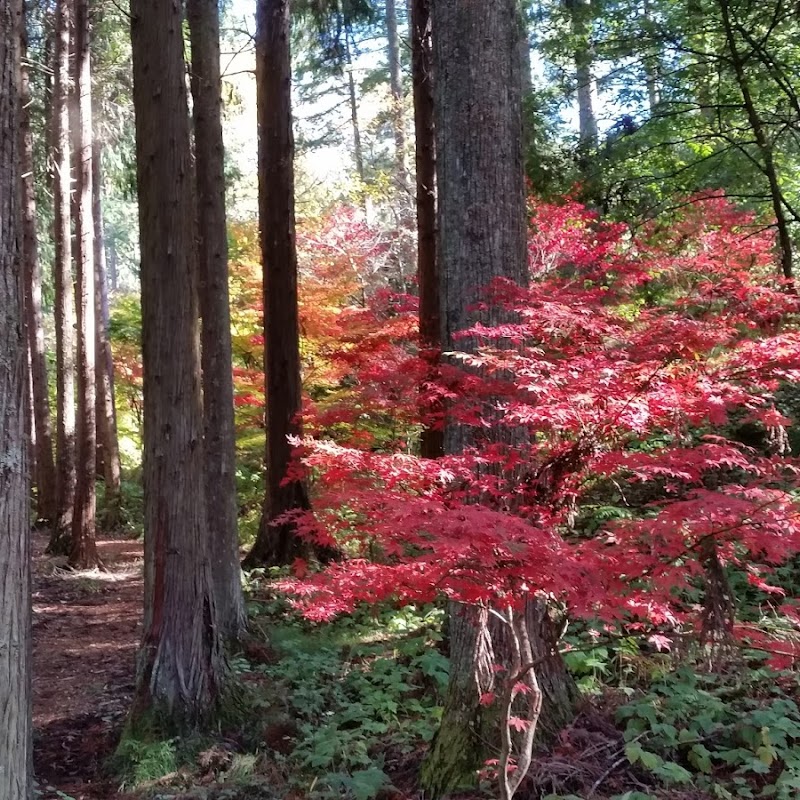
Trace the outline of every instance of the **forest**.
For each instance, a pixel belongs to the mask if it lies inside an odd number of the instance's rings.
[[[0,800],[796,800],[800,793],[800,301],[800,14],[789,0],[84,0],[0,0]]]

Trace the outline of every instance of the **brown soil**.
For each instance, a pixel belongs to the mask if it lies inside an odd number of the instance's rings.
[[[134,689],[135,652],[141,633],[143,587],[141,574],[142,554],[141,543],[121,538],[102,538],[97,545],[105,571],[72,572],[65,568],[65,559],[46,556],[47,532],[35,532],[33,539],[33,616],[34,662],[33,692],[35,772],[43,800],[63,800],[64,795],[79,800],[111,800],[118,797],[115,784],[104,775],[103,765],[117,741]]]

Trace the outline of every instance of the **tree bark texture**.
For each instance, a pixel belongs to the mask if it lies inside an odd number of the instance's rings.
[[[258,0],[256,21],[257,87],[259,134],[259,208],[264,285],[265,364],[267,413],[267,490],[258,537],[247,560],[247,564],[287,564],[307,549],[290,522],[275,522],[288,511],[309,509],[306,487],[301,481],[283,482],[291,462],[292,448],[287,437],[302,435],[302,426],[299,417],[302,402],[300,369],[293,155],[294,151],[291,103],[290,21],[288,0]]]
[[[0,310],[0,477],[0,686],[0,796],[5,800],[29,800],[34,796],[31,770],[32,734],[31,711],[31,626],[29,554],[29,495],[25,414],[27,384],[26,349],[23,327],[23,283],[18,241],[22,234],[20,230],[19,187],[18,88],[19,30],[22,6],[15,0],[0,0]]]
[[[445,349],[463,350],[471,346],[454,335],[480,320],[489,325],[501,322],[499,311],[491,308],[479,314],[471,310],[478,291],[499,276],[523,284],[527,281],[527,220],[523,160],[522,81],[517,0],[497,0],[489,5],[473,0],[457,3],[432,0],[438,215],[438,247],[441,300],[441,338]],[[489,665],[508,662],[508,642],[484,609],[460,606],[451,609],[451,677],[442,722],[423,770],[423,784],[433,797],[474,782],[476,771],[487,757],[498,756],[500,736],[496,714],[484,713],[478,703]],[[539,641],[536,656],[546,656],[552,649],[547,613],[536,614],[539,599],[528,602],[531,637]],[[444,453],[459,453],[472,440],[472,430],[449,422],[445,428]],[[553,666],[555,683],[569,695],[569,681],[559,658]],[[569,707],[545,707],[543,716],[569,714]],[[501,424],[496,435],[516,441],[517,431],[503,432]]]
[[[436,366],[441,348],[441,327],[438,266],[436,244],[436,195],[435,180],[436,158],[435,149],[432,47],[430,10],[431,0],[412,0],[411,9],[412,63],[415,135],[417,243],[417,270],[419,297],[419,330],[422,355],[431,361],[431,377],[435,377]],[[443,430],[434,426],[424,426],[420,446],[422,457],[435,458],[443,454]],[[423,415],[437,410],[424,408]]]
[[[71,81],[70,66],[70,30],[72,23],[72,11],[71,0],[56,0],[55,67],[53,109],[54,171],[54,242],[55,250],[54,273],[55,296],[57,394],[56,450],[57,480],[57,508],[56,519],[49,548],[50,552],[66,554],[69,549],[74,508],[76,480],[75,451],[75,303],[72,270],[71,235],[71,159],[69,98]]]
[[[656,32],[656,24],[653,20],[650,0],[644,0],[642,11],[642,34],[646,41],[650,41],[649,53],[643,56],[643,66],[648,99],[648,106],[651,117],[655,113],[660,102],[660,87],[659,83],[662,69],[661,64],[661,44]]]
[[[517,7],[518,40],[519,56],[522,73],[523,114],[525,111],[525,105],[533,90],[533,82],[531,48],[531,42],[528,19],[527,0],[518,0]]]
[[[148,716],[163,730],[179,730],[211,721],[225,676],[224,654],[217,622],[209,554],[204,483],[201,378],[197,310],[195,221],[188,104],[183,53],[182,5],[166,0],[133,0],[131,7],[137,170],[140,233],[143,334],[145,543],[145,616],[133,718]]]
[[[235,472],[235,435],[225,193],[220,56],[219,0],[188,0],[187,7],[191,44],[198,242],[199,298],[201,321],[206,498],[216,599],[221,627],[226,638],[235,641],[243,632],[246,624],[239,562],[238,515]]]
[[[408,189],[408,172],[406,160],[406,141],[403,87],[397,13],[395,0],[385,0],[385,7],[388,49],[388,60],[390,80],[391,108],[391,116],[395,147],[395,177],[399,189],[405,193]]]
[[[591,0],[565,0],[571,18],[572,34],[575,39],[575,63],[579,120],[579,142],[583,147],[592,148],[597,145],[598,131],[596,115],[597,103],[597,84],[593,73],[595,56],[591,28]]]
[[[366,179],[363,151],[358,113],[358,104],[357,89],[354,76],[350,48],[350,34],[346,31],[344,40],[345,52],[345,68],[347,73],[349,102],[353,137],[353,151],[357,175],[361,184],[360,190],[362,194]]]
[[[27,64],[27,27],[23,19],[20,29],[20,55],[21,59],[20,82],[20,107],[19,130],[20,135],[22,255],[25,298],[26,325],[30,358],[30,378],[32,394],[33,439],[35,446],[34,472],[37,495],[37,515],[39,520],[50,523],[54,522],[56,505],[56,477],[53,447],[47,364],[43,325],[41,271],[39,262],[36,223],[36,205],[34,181],[34,159],[30,112],[31,97],[29,71]]]
[[[77,212],[75,230],[77,274],[77,419],[76,490],[69,564],[82,570],[99,564],[96,543],[96,469],[95,290],[93,193],[92,178],[93,150],[89,6],[87,0],[75,0],[75,90],[78,108],[78,128],[72,133],[77,166]]]
[[[104,227],[102,201],[102,144],[96,137],[92,144],[92,191],[94,230],[94,259],[95,279],[94,308],[96,335],[95,340],[95,367],[97,434],[97,456],[98,474],[101,469],[104,482],[103,522],[110,530],[119,524],[121,507],[121,471],[114,387],[114,365],[110,339],[108,335],[109,315],[108,282],[106,263]]]

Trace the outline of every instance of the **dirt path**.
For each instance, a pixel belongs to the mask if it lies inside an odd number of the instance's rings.
[[[97,543],[100,555],[108,571],[72,572],[64,569],[64,560],[44,555],[48,534],[37,531],[33,541],[34,576],[33,599],[34,674],[33,683],[35,769],[43,800],[63,800],[65,795],[76,800],[111,800],[116,797],[115,786],[103,778],[101,767],[114,746],[130,702],[134,679],[134,656],[141,632],[142,604],[142,544],[126,539],[104,538]]]

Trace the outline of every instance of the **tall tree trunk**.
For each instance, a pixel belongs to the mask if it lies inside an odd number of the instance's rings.
[[[354,158],[357,174],[361,185],[359,189],[362,193],[366,180],[360,127],[358,115],[358,98],[350,47],[350,35],[348,30],[345,34],[344,42],[345,50],[345,69],[347,73],[348,89],[348,95],[352,130],[353,134]]]
[[[108,253],[109,251],[108,266],[110,287],[112,292],[116,292],[118,288],[118,275],[117,252],[114,240],[112,239],[108,244]]]
[[[77,477],[70,557],[70,566],[82,569],[98,566],[99,562],[96,545],[96,469],[95,298],[94,229],[92,180],[93,146],[90,47],[90,29],[88,0],[75,0],[75,92],[77,96],[79,126],[74,132],[77,173],[78,211],[75,224],[77,259],[77,384],[77,448],[76,469]]]
[[[388,60],[390,80],[391,106],[391,116],[395,147],[395,176],[398,187],[404,194],[408,189],[408,172],[406,160],[406,141],[403,87],[397,13],[395,0],[385,0],[385,7],[388,45]]]
[[[103,522],[111,530],[119,524],[121,505],[121,471],[114,388],[114,367],[112,350],[108,334],[109,316],[108,283],[106,265],[104,227],[102,203],[102,145],[99,139],[94,139],[92,146],[92,190],[94,233],[94,259],[95,279],[94,308],[96,332],[95,347],[96,412],[97,416],[97,458],[98,472],[101,467],[104,484]]]
[[[25,413],[26,417],[25,421],[28,463],[32,487],[33,489],[33,481],[36,474],[36,435],[34,421],[34,404],[32,378],[32,360],[29,344],[29,327],[27,321],[28,312],[27,307],[27,299],[25,295],[25,289],[23,285],[23,306],[22,310],[23,322],[23,331],[26,344],[26,390],[25,394],[26,404]],[[22,264],[23,276],[24,281],[25,264]],[[22,223],[20,214],[20,228]]]
[[[247,565],[286,564],[308,549],[296,534],[294,523],[278,520],[289,511],[309,509],[306,486],[298,479],[284,484],[293,449],[287,437],[301,435],[301,375],[300,370],[294,182],[294,146],[291,103],[290,19],[289,0],[259,0],[257,5],[256,64],[259,140],[259,209],[264,286],[265,365],[268,439],[266,456],[267,490],[258,536],[246,561]]]
[[[456,334],[477,322],[473,310],[476,292],[499,276],[521,283],[527,282],[526,207],[523,160],[522,93],[517,0],[497,0],[491,4],[432,2],[435,105],[442,341],[445,348],[462,350],[470,345],[456,339]],[[479,694],[492,684],[494,664],[508,659],[508,643],[485,609],[454,605],[450,615],[451,674],[442,722],[422,771],[423,786],[433,797],[475,782],[476,771],[486,758],[497,755],[500,740],[497,713],[481,710]],[[553,635],[541,600],[528,602],[529,631],[538,644],[536,656],[549,657]],[[554,692],[568,707],[550,704],[543,712],[552,719],[569,714],[570,684],[562,663],[557,659],[548,667],[554,686],[564,691]],[[459,453],[471,440],[471,432],[463,426],[448,422],[445,429],[445,453]],[[482,311],[481,321],[490,325],[501,322],[499,310]],[[502,426],[497,426],[497,437],[506,439]]]
[[[690,48],[693,52],[685,56],[689,62],[686,70],[688,79],[692,87],[699,112],[705,123],[710,126],[714,126],[716,121],[716,108],[714,84],[715,78],[711,60],[707,55],[711,49],[709,28],[706,18],[706,11],[702,0],[687,0],[687,12],[686,27],[689,31],[688,38]]]
[[[595,58],[591,27],[591,0],[565,0],[570,15],[573,35],[575,39],[575,61],[579,123],[579,142],[584,148],[591,149],[597,145],[598,131],[596,115],[597,103],[597,84],[593,71]]]
[[[69,551],[75,500],[76,473],[75,460],[75,361],[74,347],[75,305],[72,272],[71,241],[71,163],[69,99],[71,78],[70,73],[70,30],[72,23],[71,0],[56,0],[55,71],[53,107],[54,172],[54,246],[57,394],[56,455],[57,473],[57,513],[49,548],[49,552],[65,554]]]
[[[31,626],[29,554],[29,493],[25,428],[26,350],[23,328],[23,284],[18,242],[23,233],[19,230],[19,175],[18,106],[19,32],[22,6],[17,0],[0,0],[0,310],[0,477],[0,651],[0,796],[5,800],[32,800],[33,782],[31,771],[32,733],[31,714]]]
[[[531,50],[531,42],[527,10],[527,0],[518,0],[517,7],[518,40],[519,58],[522,71],[522,83],[523,111],[525,111],[525,102],[533,92],[533,84]]]
[[[149,716],[163,731],[178,730],[211,721],[226,677],[222,639],[217,623],[206,512],[203,458],[203,431],[196,276],[195,221],[188,103],[185,76],[182,6],[169,0],[132,0],[131,11],[137,175],[139,207],[143,333],[145,546],[145,617],[133,717]]]
[[[744,104],[749,124],[762,162],[761,167],[769,186],[771,200],[775,216],[780,255],[780,263],[783,276],[790,282],[793,278],[793,244],[785,207],[785,200],[782,190],[773,153],[772,144],[768,138],[762,118],[756,106],[751,88],[744,57],[739,49],[734,30],[734,25],[728,0],[719,0],[719,7],[721,12],[727,47],[734,73]]]
[[[37,493],[37,515],[40,520],[52,523],[55,517],[56,499],[56,477],[54,460],[42,306],[41,274],[38,256],[33,144],[30,114],[31,95],[27,57],[27,27],[23,19],[20,44],[21,64],[20,97],[20,144],[22,208],[22,254],[25,295],[25,307],[31,379],[35,450],[34,470]]]
[[[416,185],[417,245],[417,270],[419,294],[419,326],[421,353],[431,362],[431,378],[435,377],[441,345],[441,331],[438,263],[436,248],[436,216],[434,107],[430,8],[431,0],[412,0],[411,17],[413,98],[414,102]],[[426,458],[435,458],[443,455],[443,431],[440,427],[427,425],[423,429],[420,443],[421,455]],[[422,408],[423,416],[440,409]]]
[[[652,17],[652,10],[649,0],[644,0],[643,9],[643,28],[642,33],[646,40],[652,43],[648,52],[643,55],[643,63],[648,100],[648,107],[652,117],[660,102],[660,88],[659,84],[661,72],[661,56],[659,40]]]
[[[205,446],[206,499],[211,540],[214,580],[220,624],[227,639],[237,640],[244,631],[246,621],[242,591],[237,521],[238,515],[235,473],[235,436],[225,197],[224,156],[221,116],[222,109],[220,59],[219,0],[187,0],[187,11],[191,43],[198,239],[199,295],[201,327]]]

